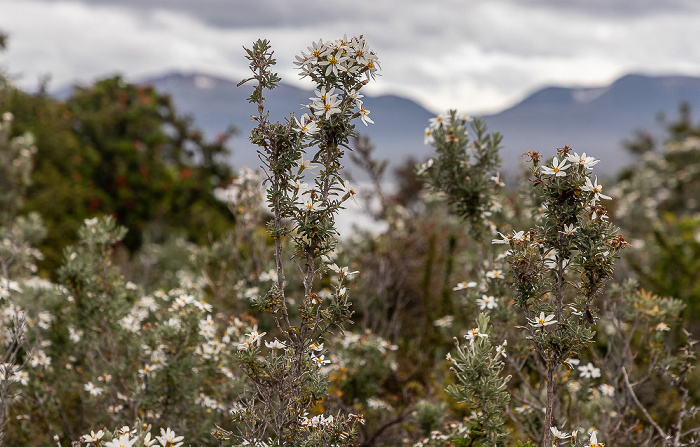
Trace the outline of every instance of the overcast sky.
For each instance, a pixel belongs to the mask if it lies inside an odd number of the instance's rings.
[[[602,86],[627,73],[700,75],[700,2],[696,0],[380,0],[371,1],[287,0],[0,0],[0,29],[10,35],[8,51],[0,55],[0,65],[14,76],[20,87],[35,88],[41,76],[50,75],[53,88],[77,82],[89,82],[99,77],[121,72],[131,81],[172,70],[201,71],[238,80],[248,75],[242,47],[261,37],[272,41],[279,62],[278,69],[285,81],[309,88],[292,69],[293,57],[315,40],[363,34],[380,58],[383,74],[370,93],[393,93],[410,97],[435,112],[451,108],[470,113],[498,111],[516,102],[534,90],[545,85]]]

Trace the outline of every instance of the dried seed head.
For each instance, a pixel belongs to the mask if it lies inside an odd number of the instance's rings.
[[[542,156],[539,152],[533,151],[529,151],[527,152],[522,154],[522,156],[528,156],[530,161],[534,163],[536,165],[538,164],[542,157]]]

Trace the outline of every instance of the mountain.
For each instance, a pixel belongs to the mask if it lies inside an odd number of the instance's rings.
[[[211,137],[233,125],[240,131],[232,140],[233,155],[231,161],[234,167],[259,165],[256,148],[246,140],[255,124],[251,121],[251,115],[257,112],[254,104],[248,103],[246,99],[252,91],[253,83],[237,87],[234,81],[197,73],[189,74],[173,73],[147,80],[141,83],[151,84],[157,89],[171,94],[178,110],[193,117],[196,125]],[[371,112],[369,117],[376,123],[365,126],[357,119],[356,128],[363,135],[369,136],[376,149],[376,156],[381,159],[388,159],[398,163],[412,155],[417,158],[426,158],[431,149],[423,144],[423,131],[430,117],[435,115],[414,102],[394,95],[363,97],[365,107]],[[301,105],[310,103],[309,97],[315,96],[312,92],[281,83],[278,88],[264,94],[271,121],[284,121],[292,111],[298,116],[306,112]]]
[[[578,88],[548,87],[534,93],[515,106],[495,115],[485,116],[490,128],[502,131],[504,135],[504,159],[512,159],[529,150],[536,150],[546,155],[552,154],[555,148],[568,145],[578,152],[585,152],[602,160],[595,170],[610,175],[634,160],[623,148],[624,141],[632,138],[636,131],[643,130],[659,136],[663,134],[663,127],[656,119],[661,115],[673,119],[677,116],[680,104],[685,101],[696,110],[700,108],[700,78],[680,76],[658,76],[626,75],[606,87],[594,88]]]
[[[568,145],[578,152],[586,152],[603,161],[596,167],[598,173],[611,176],[633,160],[623,148],[624,140],[631,138],[636,130],[643,129],[659,135],[663,129],[656,119],[660,112],[671,118],[676,116],[680,102],[687,102],[695,109],[700,108],[700,78],[680,76],[657,76],[628,75],[603,88],[547,87],[535,92],[513,107],[496,114],[484,116],[491,130],[499,130],[504,136],[504,170],[514,172],[522,160],[521,154],[530,150],[542,152],[545,156],[553,155],[556,148]],[[233,125],[241,131],[232,141],[233,153],[231,161],[234,167],[259,165],[255,149],[246,139],[253,125],[250,117],[256,108],[245,100],[252,90],[252,85],[236,86],[237,82],[199,73],[172,73],[142,81],[172,95],[178,110],[193,117],[196,124],[210,137]],[[390,161],[390,166],[396,166],[410,156],[419,159],[428,157],[432,148],[423,144],[423,131],[430,117],[436,115],[410,100],[391,95],[362,98],[376,124],[366,127],[358,121],[357,129],[363,134],[369,136],[376,147],[376,157]],[[302,104],[308,104],[313,92],[282,84],[276,89],[266,94],[271,119],[282,121],[290,112],[303,113]]]

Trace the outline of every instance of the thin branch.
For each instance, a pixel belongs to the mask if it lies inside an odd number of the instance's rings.
[[[515,371],[518,376],[521,380],[529,394],[536,399],[537,402],[540,406],[539,410],[543,411],[544,405],[539,395],[535,393],[534,389],[532,387],[527,379],[522,372],[521,368],[518,366],[510,356],[505,359],[511,366]]]
[[[509,406],[506,406],[505,409],[506,413],[520,430],[521,432],[525,433],[532,438],[536,438],[535,434],[530,428],[525,426],[513,413]]]
[[[377,438],[386,430],[390,427],[394,425],[398,424],[402,422],[408,418],[408,414],[405,413],[392,420],[391,420],[383,425],[374,433],[370,439],[361,444],[361,447],[369,447],[373,446]]]
[[[641,403],[638,399],[629,381],[629,378],[625,367],[622,367],[622,371],[624,379],[625,384],[630,394],[630,396],[639,409],[644,415],[648,421],[655,429],[659,434],[664,441],[669,437],[658,424],[653,419],[649,414],[646,409]]]

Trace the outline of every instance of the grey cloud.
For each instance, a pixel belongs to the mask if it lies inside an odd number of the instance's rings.
[[[149,14],[157,10],[164,10],[184,14],[198,19],[212,26],[224,28],[269,27],[288,26],[302,27],[316,25],[326,20],[332,20],[339,17],[361,13],[362,9],[353,4],[335,5],[329,8],[329,2],[320,0],[296,1],[267,1],[263,0],[239,2],[232,0],[76,0],[82,3],[92,6],[104,6],[117,7],[137,13]],[[48,0],[52,2],[57,2],[65,0]]]
[[[391,27],[391,15],[418,13],[423,22],[417,31],[437,31],[445,21],[463,20],[462,13],[466,18],[474,8],[487,3],[502,3],[554,11],[571,11],[591,16],[612,16],[620,18],[669,12],[700,11],[700,3],[696,0],[497,0],[481,0],[474,2],[451,0],[436,2],[427,2],[423,0],[387,0],[376,2],[370,7],[353,2],[329,2],[325,0],[285,1],[264,0],[239,2],[234,0],[76,0],[85,4],[113,6],[148,13],[159,9],[187,14],[214,26],[228,28],[292,26],[297,27],[317,26],[325,21],[335,21],[341,18],[351,18],[367,20],[380,17],[387,21],[386,26]],[[48,0],[56,2],[65,0]]]
[[[15,58],[12,65],[29,74],[46,71],[56,75],[55,80],[88,79],[120,66],[131,77],[171,70],[190,70],[235,77],[247,74],[241,47],[262,36],[272,41],[279,60],[278,69],[288,82],[299,77],[292,69],[292,56],[315,39],[364,34],[382,61],[383,73],[375,91],[406,93],[437,110],[461,97],[461,102],[475,108],[493,108],[516,100],[536,86],[553,83],[608,82],[613,76],[651,66],[672,69],[679,67],[695,72],[700,69],[695,56],[700,31],[694,25],[699,14],[680,12],[694,9],[695,0],[473,0],[442,0],[434,3],[423,0],[379,0],[368,6],[359,2],[329,2],[325,0],[286,1],[272,0],[245,1],[229,0],[14,0],[7,3],[17,11],[0,17],[0,23],[5,23],[12,39],[7,56]],[[46,17],[47,26],[39,26],[28,16],[47,9],[47,3],[55,14],[67,12],[63,22]],[[93,26],[78,26],[72,16]]]
[[[583,0],[519,0],[513,4],[525,5],[556,10],[565,10],[577,12],[592,16],[613,16],[619,18],[630,18],[635,16],[655,14],[666,12],[695,12],[700,11],[700,4],[695,0]]]

